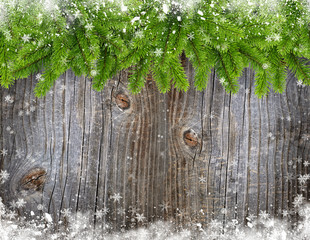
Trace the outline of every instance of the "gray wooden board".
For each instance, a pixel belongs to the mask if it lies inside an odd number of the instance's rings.
[[[147,78],[144,89],[138,95],[131,95],[127,88],[128,71],[124,71],[110,81],[101,93],[92,90],[90,79],[76,76],[69,70],[57,80],[52,90],[43,98],[35,98],[33,92],[36,83],[35,76],[19,80],[9,89],[1,89],[0,150],[9,150],[7,155],[0,155],[0,169],[10,172],[9,180],[0,185],[1,196],[7,205],[22,198],[28,203],[18,211],[20,215],[29,215],[30,210],[38,214],[49,211],[55,220],[69,221],[63,210],[88,212],[92,215],[106,207],[110,211],[101,218],[91,217],[98,226],[109,222],[114,229],[140,226],[159,219],[169,220],[174,218],[178,223],[199,222],[206,224],[213,218],[226,222],[235,219],[242,223],[249,214],[258,215],[262,210],[280,218],[282,210],[291,208],[295,195],[300,194],[309,199],[309,183],[302,192],[298,178],[302,174],[309,174],[309,169],[304,163],[309,160],[310,127],[309,87],[297,87],[295,77],[289,72],[286,92],[281,95],[271,91],[268,97],[259,100],[254,94],[255,74],[250,68],[246,68],[239,80],[240,89],[237,95],[227,94],[212,70],[210,75],[207,88],[201,92],[194,90],[194,69],[187,60],[184,65],[191,87],[187,92],[179,92],[174,89],[165,94],[159,93],[151,75]],[[46,170],[46,180],[42,189],[24,189],[20,181],[35,168]],[[197,139],[196,146],[189,146],[183,136],[189,130]],[[130,108],[124,109],[116,100],[121,94],[128,97]],[[145,220],[139,222],[136,218],[137,214],[143,214]],[[8,95],[15,100],[11,103],[4,100]],[[44,206],[43,211],[37,209],[38,203]],[[114,198],[118,193],[121,197],[119,201]]]

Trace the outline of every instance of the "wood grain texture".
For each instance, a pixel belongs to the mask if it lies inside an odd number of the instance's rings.
[[[1,197],[8,206],[13,201],[22,198],[27,202],[20,214],[27,215],[31,210],[38,214],[49,211],[55,220],[64,220],[68,217],[64,210],[88,212],[93,215],[105,208],[109,211],[101,217],[92,218],[97,225],[108,223],[114,229],[135,227],[160,219],[169,220],[174,219],[177,223],[200,222],[205,224],[214,218],[224,222],[236,219],[242,223],[249,214],[257,215],[262,211],[281,217],[280,211],[291,208],[295,196],[300,193],[308,200],[310,185],[301,190],[298,176],[310,173],[304,162],[310,161],[310,120],[309,87],[298,87],[292,74],[287,75],[287,91],[283,95],[272,93],[260,100],[254,94],[255,74],[251,68],[246,68],[239,80],[241,90],[235,95],[226,94],[213,70],[210,76],[207,89],[200,93],[193,88],[194,69],[188,61],[183,61],[191,87],[186,93],[173,90],[166,94],[159,93],[151,75],[147,79],[141,94],[131,95],[127,89],[128,72],[124,71],[109,82],[102,92],[92,91],[90,79],[76,76],[68,70],[56,83],[52,91],[40,100],[34,97],[35,76],[17,81],[12,88],[0,90],[1,107],[0,128],[0,150],[8,149],[8,155],[0,154],[0,168],[10,173],[10,179],[0,186]],[[11,103],[4,100],[8,95],[15,100]],[[44,206],[43,211],[37,209],[38,203]],[[141,221],[136,217],[143,214]]]

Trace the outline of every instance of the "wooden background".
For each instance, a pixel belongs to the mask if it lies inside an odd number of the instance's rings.
[[[69,70],[56,83],[52,91],[40,100],[34,97],[35,76],[18,81],[9,90],[0,88],[0,130],[0,150],[7,149],[9,154],[0,154],[0,168],[10,173],[10,179],[0,186],[0,194],[7,206],[21,198],[28,203],[18,210],[20,215],[27,215],[31,211],[38,215],[48,211],[55,220],[62,220],[68,216],[60,210],[68,209],[73,213],[77,211],[88,211],[91,215],[106,207],[109,211],[102,219],[93,217],[93,221],[99,223],[110,223],[113,228],[125,228],[138,226],[159,219],[169,220],[174,219],[178,223],[199,222],[204,224],[215,218],[222,221],[236,219],[242,223],[249,214],[257,215],[265,210],[272,215],[282,217],[281,211],[291,208],[295,196],[302,193],[305,198],[309,199],[309,185],[302,189],[297,177],[310,172],[305,162],[310,160],[310,120],[309,87],[297,86],[295,78],[289,73],[286,94],[272,94],[260,100],[254,94],[254,72],[248,67],[240,79],[240,91],[235,95],[226,94],[213,71],[210,77],[207,89],[203,92],[196,91],[193,87],[194,68],[186,61],[184,65],[192,87],[185,93],[172,90],[166,94],[160,94],[150,76],[146,82],[146,86],[140,94],[130,95],[127,89],[127,71],[123,72],[109,82],[102,92],[95,92],[91,87],[91,80],[84,77],[77,77]],[[15,102],[5,102],[6,96],[11,96]],[[139,222],[137,213],[146,217]],[[43,205],[43,210],[37,210],[38,203]],[[122,197],[118,202],[114,197],[118,194]]]

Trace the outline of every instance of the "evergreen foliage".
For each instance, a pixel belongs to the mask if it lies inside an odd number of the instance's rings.
[[[235,94],[238,90],[238,78],[242,74],[242,70],[250,64],[256,72],[255,92],[258,97],[265,96],[271,89],[281,94],[285,89],[285,76],[290,69],[304,85],[310,85],[310,71],[306,59],[310,59],[309,7],[306,0],[279,0],[255,1],[254,5],[246,5],[244,0],[221,0],[217,1],[207,0],[198,1],[193,7],[187,8],[177,2],[153,0],[130,0],[126,2],[106,0],[83,1],[79,0],[54,2],[46,1],[20,1],[0,0],[0,86],[7,88],[13,84],[16,79],[35,74],[38,81],[35,90],[36,96],[44,96],[54,83],[67,69],[71,69],[77,76],[86,75],[92,79],[94,90],[101,91],[109,79],[124,69],[130,68],[129,89],[134,93],[140,92],[144,85],[146,76],[151,73],[160,91],[164,93],[170,90],[172,86],[180,90],[187,91],[189,84],[182,63],[181,57],[186,55],[195,68],[195,86],[199,91],[206,88],[210,71],[214,67],[220,81],[227,91]],[[269,2],[275,3],[271,8]]]

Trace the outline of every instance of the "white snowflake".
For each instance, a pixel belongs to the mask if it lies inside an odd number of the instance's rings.
[[[262,211],[261,209],[259,216],[263,219],[265,220],[269,218],[269,213],[265,212],[267,211]]]
[[[271,42],[272,41],[272,37],[271,36],[267,36],[266,39],[267,42]]]
[[[1,170],[0,173],[0,183],[2,183],[6,182],[9,178],[10,174],[5,170]]]
[[[32,106],[29,108],[30,112],[34,112],[36,109],[36,107],[34,106]]]
[[[199,177],[199,182],[202,183],[206,183],[207,181],[205,177]]]
[[[306,167],[308,167],[310,165],[309,161],[306,161],[302,164]]]
[[[97,75],[97,71],[96,70],[92,70],[91,72],[91,76],[96,76]]]
[[[282,213],[283,217],[287,217],[289,215],[289,211],[285,210],[283,210]]]
[[[14,211],[10,211],[6,213],[6,217],[11,220],[16,218],[17,217],[17,213],[14,212]]]
[[[180,23],[182,20],[181,16],[177,16],[177,19]]]
[[[280,41],[281,39],[281,38],[280,34],[274,34],[273,39],[276,41]]]
[[[68,208],[64,208],[66,209],[61,210],[61,215],[62,213],[64,217],[69,217],[71,214],[71,210]]]
[[[31,34],[24,34],[24,37],[23,35],[22,40],[25,42],[23,43],[29,42],[31,38],[30,35]]]
[[[299,157],[296,159],[298,163],[301,163],[302,162],[302,158],[300,157]]]
[[[87,31],[91,31],[92,30],[94,26],[93,27],[92,23],[87,23],[85,26],[85,29],[86,27]]]
[[[200,10],[198,10],[197,13],[201,16],[203,16],[203,12]]]
[[[80,11],[78,10],[72,15],[76,18],[79,18],[81,15]]]
[[[164,21],[166,17],[165,14],[159,14],[157,18],[158,18],[160,22],[163,22]]]
[[[220,78],[219,82],[224,86],[228,84],[225,79],[226,78]]]
[[[120,199],[122,199],[122,197],[119,193],[115,193],[114,195],[109,198],[113,199],[114,202],[120,202]]]
[[[8,94],[5,98],[5,102],[9,103],[13,103],[14,102],[13,98],[9,95]]]
[[[168,210],[168,208],[170,208],[169,204],[165,202],[164,202],[158,206],[162,207],[161,208],[161,210],[167,212]]]
[[[141,214],[136,213],[136,218],[138,222],[143,222],[145,218],[143,215],[143,213]]]
[[[45,80],[44,79],[40,73],[39,72],[36,76],[36,80],[41,81]]]
[[[21,198],[20,197],[16,203],[16,207],[19,208],[21,208],[25,206],[26,202],[24,199]]]
[[[16,151],[16,156],[17,158],[21,158],[24,153],[20,150],[18,148]]]
[[[194,33],[193,32],[189,34],[188,35],[188,39],[192,41],[194,38]]]
[[[38,204],[37,207],[38,210],[41,211],[45,208],[44,207],[42,204]]]
[[[0,151],[0,154],[3,156],[7,156],[8,152],[8,150],[6,149],[4,149]]]
[[[298,80],[297,83],[298,88],[299,87],[303,87],[304,85],[303,86],[303,81],[302,80]]]
[[[139,30],[141,31],[137,31],[135,35],[137,36],[135,37],[142,39],[144,35],[143,32],[144,31]]]
[[[297,195],[294,199],[293,204],[295,208],[296,208],[300,207],[303,202],[303,198],[302,194],[297,194]]]
[[[163,53],[162,49],[160,48],[156,48],[156,51],[155,49],[154,53],[156,57],[160,57]]]
[[[266,69],[270,66],[266,63],[264,63],[262,66],[263,69]]]
[[[122,216],[126,215],[126,210],[123,208],[121,207],[117,209],[117,214],[121,215]]]

